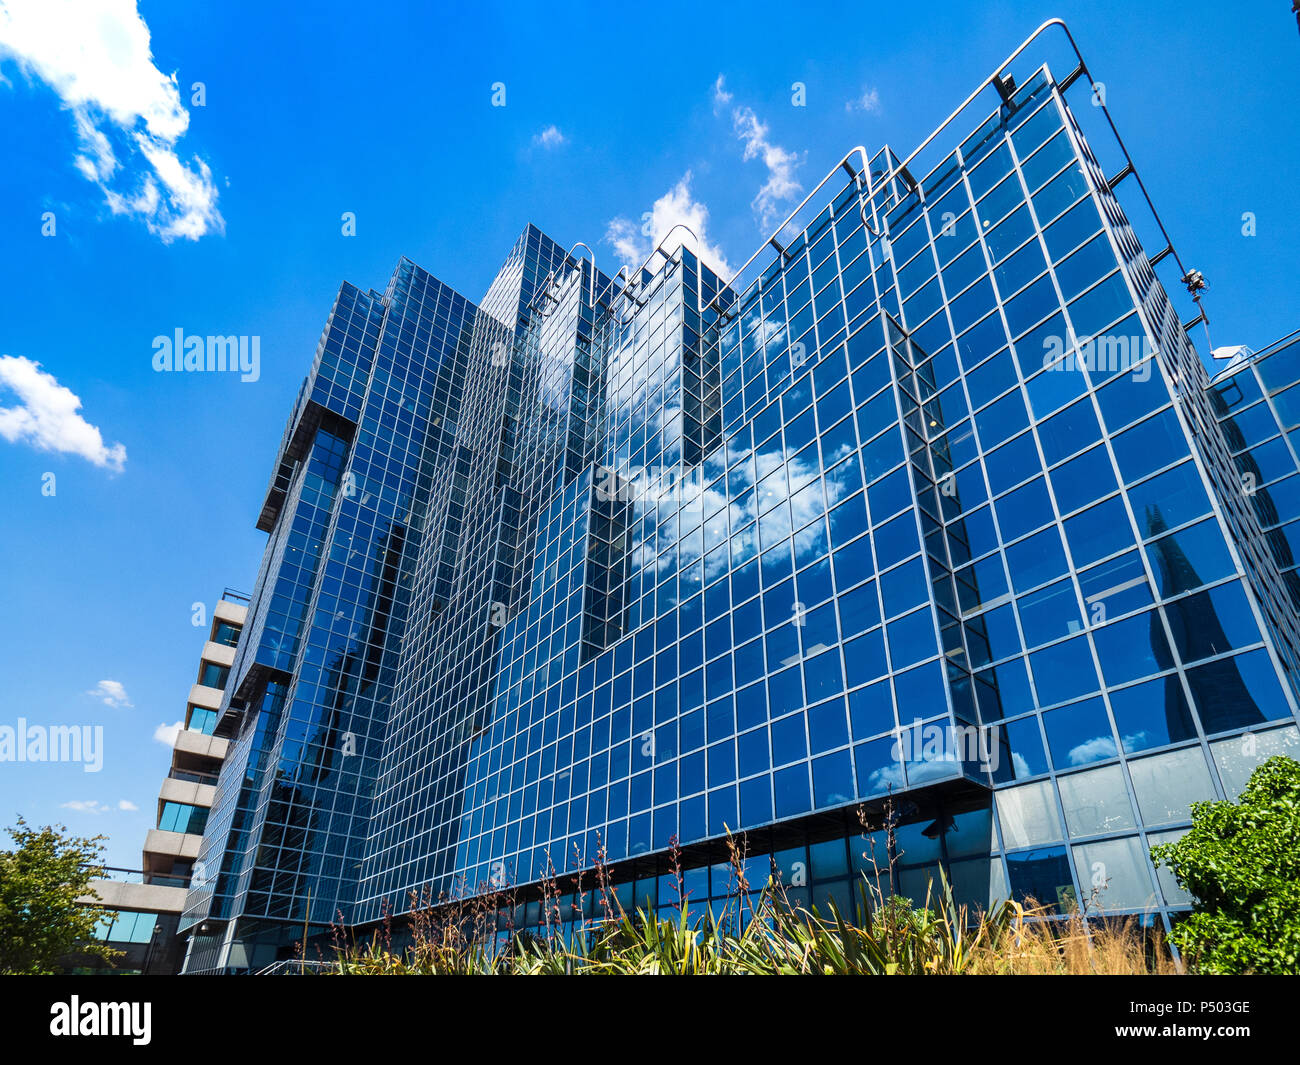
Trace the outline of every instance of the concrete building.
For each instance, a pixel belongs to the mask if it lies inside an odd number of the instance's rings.
[[[126,954],[111,970],[97,959],[73,958],[67,962],[69,969],[93,968],[122,973],[173,974],[180,970],[184,943],[176,937],[178,923],[191,882],[203,879],[203,870],[195,866],[221,766],[227,754],[228,740],[212,734],[238,641],[247,617],[248,596],[227,588],[214,606],[195,678],[188,692],[184,722],[173,741],[170,766],[159,791],[154,826],[146,833],[139,870],[108,868],[106,878],[91,882],[99,899],[85,898],[88,904],[117,914],[100,922],[101,939]]]

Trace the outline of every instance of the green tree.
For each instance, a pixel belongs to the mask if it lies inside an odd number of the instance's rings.
[[[0,974],[49,974],[56,971],[59,957],[73,951],[110,960],[122,955],[94,939],[96,925],[101,918],[117,916],[77,901],[81,897],[98,898],[89,882],[102,874],[103,835],[87,838],[70,836],[62,824],[32,830],[20,816],[15,827],[6,829],[14,842],[12,849],[0,851]]]
[[[1195,972],[1214,974],[1264,973],[1293,974],[1300,972],[1300,762],[1278,755],[1257,766],[1238,802],[1208,801],[1192,804],[1192,827],[1180,840],[1152,847],[1153,862],[1169,866],[1179,883],[1194,896],[1193,913],[1175,927],[1171,937]]]

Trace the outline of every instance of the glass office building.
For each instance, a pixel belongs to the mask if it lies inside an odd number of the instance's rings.
[[[919,900],[942,867],[960,900],[986,906],[1009,895],[1166,922],[1189,902],[1147,851],[1187,829],[1192,801],[1236,795],[1260,760],[1300,748],[1297,715],[1300,342],[1241,358],[1212,381],[1155,270],[1170,250],[1146,251],[1115,190],[1130,173],[1105,168],[1075,106],[1091,85],[1082,64],[991,79],[997,100],[965,109],[928,172],[890,152],[852,153],[738,278],[721,279],[687,248],[667,244],[639,269],[612,276],[529,226],[477,306],[404,260],[383,294],[343,286],[279,451],[259,524],[271,535],[217,729],[232,739],[186,913],[190,972],[256,970],[331,922],[360,927],[411,908],[411,897],[517,891],[503,928],[543,921],[533,887],[552,870],[564,891],[603,854],[625,906],[676,904],[675,849],[693,904],[727,894],[726,834],[744,835],[751,884],[779,875],[799,902],[848,901],[855,875],[886,857],[885,816],[895,825],[893,890]],[[565,900],[565,922],[593,918],[591,893]]]

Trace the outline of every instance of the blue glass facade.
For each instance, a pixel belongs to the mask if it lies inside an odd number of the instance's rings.
[[[693,900],[726,895],[730,878],[718,841],[745,832],[756,883],[776,871],[801,899],[848,898],[852,876],[885,851],[883,830],[863,839],[889,796],[899,817],[896,890],[920,899],[942,865],[961,900],[986,905],[1009,894],[1166,919],[1189,901],[1146,855],[1189,824],[1189,802],[1237,794],[1257,761],[1297,746],[1295,672],[1300,643],[1296,565],[1300,344],[1231,366],[1212,383],[1051,70],[1041,67],[918,182],[887,148],[829,192],[744,284],[725,282],[684,247],[622,283],[528,227],[477,307],[404,261],[383,295],[342,289],[276,463],[261,522],[271,536],[219,726],[234,738],[204,842],[208,880],[190,893],[191,971],[258,966],[312,924],[364,924],[409,908],[411,892],[466,894],[590,869],[602,849],[626,905],[675,902],[664,856],[680,844]],[[538,904],[522,892],[513,927],[538,923]]]

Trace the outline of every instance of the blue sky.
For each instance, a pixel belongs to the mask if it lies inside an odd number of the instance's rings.
[[[233,2],[184,4],[83,0],[66,13],[49,0],[0,0],[0,124],[6,144],[0,186],[0,390],[0,546],[5,601],[0,616],[0,721],[104,726],[104,768],[91,774],[74,764],[0,764],[0,823],[62,821],[81,833],[107,832],[111,863],[135,868],[169,753],[154,731],[181,718],[205,633],[190,624],[193,602],[212,603],[226,585],[251,590],[265,538],[253,526],[284,422],[341,280],[381,288],[402,254],[477,300],[521,229],[531,220],[565,245],[584,239],[611,272],[646,216],[704,221],[706,244],[736,267],[853,144],[908,153],[1042,20],[1060,15],[1072,28],[1182,257],[1207,275],[1214,343],[1261,346],[1300,325],[1293,271],[1300,230],[1294,178],[1300,166],[1300,36],[1286,0],[964,4],[862,6],[769,4],[548,5],[546,18],[491,3],[453,11],[429,3],[276,5]],[[260,378],[153,372],[153,337],[185,333],[260,336]],[[343,236],[343,212],[355,213],[356,236]],[[494,83],[505,85],[505,107],[492,107]],[[43,474],[55,474],[55,495],[42,494]],[[794,83],[803,83],[806,106],[793,106]]]

